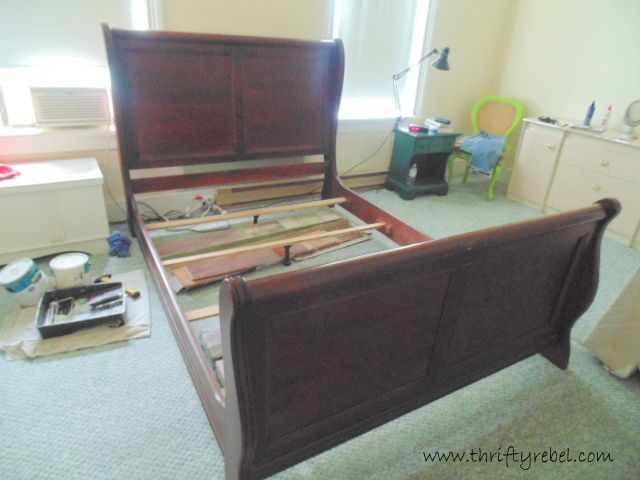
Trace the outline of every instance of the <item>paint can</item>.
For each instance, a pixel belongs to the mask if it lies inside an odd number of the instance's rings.
[[[13,298],[23,307],[33,306],[37,305],[45,291],[49,289],[49,280],[38,264],[28,258],[21,258],[11,262],[0,271],[0,284],[8,291],[13,294]]]
[[[56,256],[51,260],[49,264],[56,282],[56,288],[61,289],[85,285],[91,284],[91,279],[88,274],[91,267],[89,256],[87,254],[79,252],[73,252]]]

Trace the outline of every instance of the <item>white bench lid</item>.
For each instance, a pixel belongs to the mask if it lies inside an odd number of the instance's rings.
[[[55,189],[68,186],[73,187],[89,185],[103,185],[103,176],[95,158],[82,158],[78,159],[55,160],[40,162],[16,163],[9,165],[21,174],[13,179],[0,181],[0,195],[6,194],[25,193],[32,191]]]

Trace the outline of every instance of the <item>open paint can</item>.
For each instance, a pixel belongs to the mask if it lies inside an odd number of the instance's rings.
[[[91,267],[89,256],[87,254],[79,252],[74,252],[56,256],[51,260],[49,264],[56,282],[56,288],[60,289],[86,285],[92,282],[88,274]]]
[[[43,294],[49,287],[49,280],[38,264],[32,260],[27,258],[22,258],[11,262],[0,271],[0,283],[5,289],[11,293],[20,306],[26,307],[37,305]]]

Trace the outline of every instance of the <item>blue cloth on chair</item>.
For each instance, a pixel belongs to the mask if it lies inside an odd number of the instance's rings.
[[[464,138],[461,146],[462,150],[471,154],[471,167],[480,172],[489,175],[491,174],[495,166],[502,156],[506,143],[506,137],[494,135],[483,131],[477,135]]]

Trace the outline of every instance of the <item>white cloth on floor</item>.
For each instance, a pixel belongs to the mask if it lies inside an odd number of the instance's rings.
[[[141,294],[139,298],[135,299],[127,297],[125,324],[120,327],[110,327],[106,326],[87,329],[63,336],[46,339],[41,337],[35,323],[37,307],[18,308],[5,319],[4,326],[0,332],[0,348],[6,352],[6,358],[10,360],[49,355],[102,345],[115,342],[149,336],[151,330],[149,296],[144,274],[140,269],[136,271],[113,275],[110,281],[118,281],[123,283],[126,288],[133,288],[139,290]]]
[[[600,359],[612,374],[621,378],[626,378],[632,375],[640,366],[640,269],[639,269],[584,342],[585,346]]]

